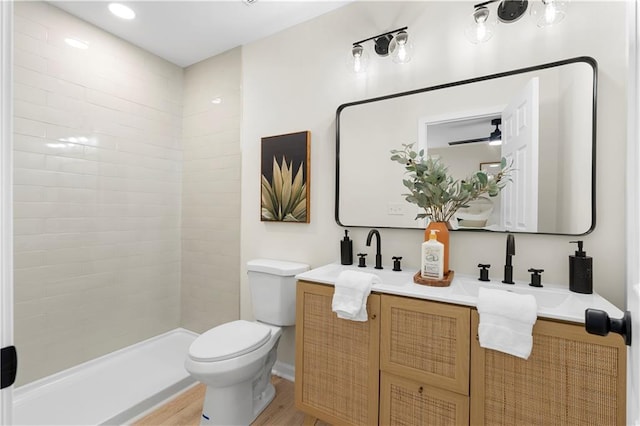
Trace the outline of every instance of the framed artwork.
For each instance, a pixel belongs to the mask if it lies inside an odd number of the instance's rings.
[[[500,165],[501,167],[501,162],[482,162],[484,163],[480,163],[480,165],[479,170],[484,172],[489,176],[494,176],[498,174],[501,170]]]
[[[300,132],[261,138],[261,221],[276,222],[287,222],[310,223],[310,131]]]

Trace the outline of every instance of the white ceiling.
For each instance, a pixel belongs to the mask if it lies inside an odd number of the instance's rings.
[[[345,5],[354,0],[291,0],[287,1],[261,0],[248,4],[242,0],[175,1],[118,1],[133,9],[137,15],[134,20],[129,21],[118,18],[111,14],[107,8],[109,1],[98,0],[88,1],[62,1],[54,0],[50,3],[76,16],[167,60],[180,66],[185,67],[238,46],[255,41]]]

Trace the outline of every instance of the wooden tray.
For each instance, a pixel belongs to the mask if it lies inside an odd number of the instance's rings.
[[[444,275],[443,280],[430,279],[422,278],[420,271],[415,274],[413,278],[414,283],[422,285],[434,286],[439,287],[446,287],[450,286],[454,276],[454,271],[450,269],[448,273]]]

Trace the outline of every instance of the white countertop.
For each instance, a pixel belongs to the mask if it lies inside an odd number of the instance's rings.
[[[584,324],[585,310],[589,308],[604,310],[613,318],[620,318],[624,315],[620,309],[596,293],[590,294],[582,294],[569,291],[568,286],[543,283],[543,288],[536,288],[529,286],[528,282],[516,281],[514,285],[504,284],[498,281],[482,282],[478,280],[476,276],[472,276],[455,273],[453,281],[449,287],[437,287],[415,284],[412,277],[419,269],[410,269],[397,272],[386,266],[381,270],[377,270],[371,267],[360,268],[354,265],[342,265],[335,263],[313,269],[296,275],[296,279],[330,285],[334,285],[339,273],[345,270],[354,270],[375,274],[380,277],[382,284],[374,284],[372,291],[385,294],[391,294],[435,301],[476,307],[478,299],[478,287],[484,287],[534,295],[537,301],[538,317],[560,320]]]

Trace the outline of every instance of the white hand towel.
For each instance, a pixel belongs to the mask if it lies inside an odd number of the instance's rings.
[[[477,308],[480,315],[480,321],[478,329],[480,347],[501,351],[524,359],[528,358],[531,352],[533,342],[532,335],[532,329],[537,317],[537,305],[534,295],[519,294],[502,290],[497,290],[480,287]]]
[[[366,309],[366,302],[374,283],[381,283],[380,279],[377,275],[356,271],[347,270],[340,273],[336,280],[332,304],[332,310],[337,313],[338,318],[364,322],[367,321],[368,317]]]

